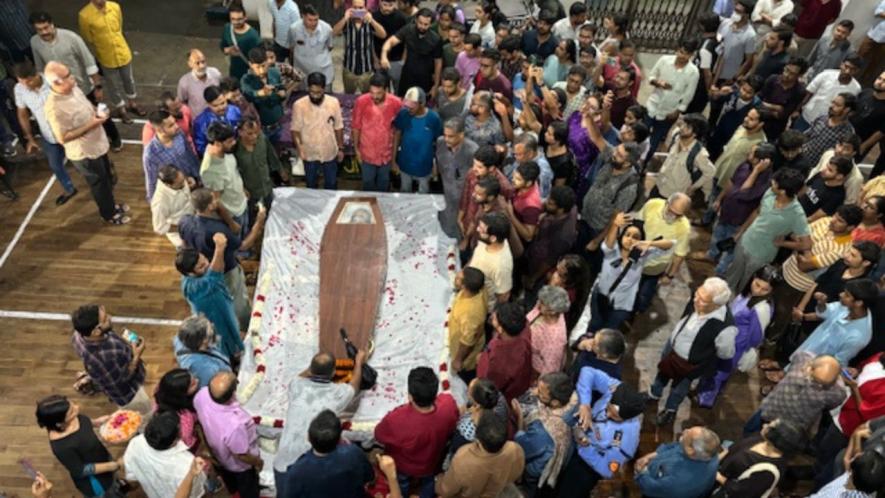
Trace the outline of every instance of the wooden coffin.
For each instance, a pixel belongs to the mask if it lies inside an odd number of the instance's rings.
[[[340,199],[323,233],[320,250],[320,288],[319,297],[320,351],[332,353],[338,359],[347,357],[339,330],[345,328],[350,339],[357,348],[366,350],[374,332],[374,328],[386,277],[388,252],[384,223],[376,197],[345,197]]]

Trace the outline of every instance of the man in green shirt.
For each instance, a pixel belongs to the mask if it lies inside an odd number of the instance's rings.
[[[744,288],[756,270],[773,261],[781,247],[799,251],[808,251],[812,246],[809,226],[803,208],[796,198],[803,185],[802,174],[788,167],[775,172],[772,178],[771,187],[764,195],[759,207],[747,220],[735,236],[737,243],[734,260],[725,272],[725,278],[732,290],[737,293]]]
[[[220,47],[226,56],[230,57],[229,75],[239,80],[249,69],[247,57],[251,49],[259,46],[261,42],[260,34],[248,24],[245,10],[240,2],[233,2],[229,8],[229,22],[224,25],[221,38]]]
[[[242,179],[245,191],[248,196],[248,211],[250,215],[256,211],[259,201],[269,210],[273,201],[273,183],[271,179],[271,172],[278,172],[284,181],[289,178],[269,140],[263,133],[259,123],[253,119],[247,118],[242,124],[239,131],[239,139],[234,152],[237,168]]]
[[[251,50],[248,55],[249,59],[249,71],[241,79],[240,89],[247,100],[253,104],[257,110],[260,118],[260,123],[270,140],[274,142],[278,140],[281,128],[279,122],[284,113],[283,104],[287,97],[287,92],[282,83],[282,77],[280,72],[277,68],[269,67],[266,52],[263,48],[258,47]]]

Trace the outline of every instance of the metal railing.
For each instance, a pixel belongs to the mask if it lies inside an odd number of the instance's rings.
[[[629,37],[640,50],[648,52],[662,52],[675,50],[681,38],[688,36],[700,36],[700,31],[696,21],[701,13],[711,11],[715,0],[587,0],[588,19],[601,28],[603,23],[603,18],[611,14],[620,13],[626,14],[630,18]]]

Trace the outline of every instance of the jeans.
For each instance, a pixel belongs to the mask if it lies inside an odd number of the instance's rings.
[[[649,149],[648,154],[645,159],[646,162],[652,158],[661,143],[665,140],[670,129],[675,121],[668,119],[659,120],[654,118],[648,117],[646,124],[650,127]]]
[[[676,411],[689,392],[692,381],[691,379],[685,378],[678,380],[674,379],[670,379],[658,373],[655,378],[653,383],[650,388],[651,394],[656,397],[660,397],[663,393],[663,389],[672,381],[671,391],[665,403],[665,410]],[[665,348],[666,352],[669,348]]]
[[[101,217],[107,221],[113,219],[116,214],[116,209],[110,170],[110,162],[106,154],[94,159],[85,159],[72,161],[76,169],[84,178],[89,186],[91,194],[98,207]]]
[[[363,162],[361,165],[362,189],[366,191],[387,192],[389,188],[390,168],[390,164],[379,165]]]
[[[761,409],[755,412],[746,423],[743,429],[743,436],[746,437],[753,434],[760,432],[765,422],[762,418]]]
[[[634,306],[634,312],[639,313],[646,311],[650,306],[656,294],[657,290],[658,282],[662,274],[656,275],[647,275],[643,274],[640,279],[639,288]]]
[[[66,193],[70,193],[75,189],[72,181],[65,168],[65,152],[63,146],[47,142],[42,136],[40,140],[42,149],[47,159],[48,163],[56,178],[62,186]]]
[[[416,478],[420,483],[419,493],[420,498],[432,498],[435,496],[434,483],[434,475]],[[411,481],[414,477],[397,472],[397,480],[403,496],[410,496],[409,490]]]
[[[601,295],[597,289],[594,289],[590,297],[591,311],[591,317],[589,325],[588,332],[596,332],[602,329],[618,329],[622,323],[630,318],[631,312],[624,310],[614,309],[610,303],[604,304],[600,300]]]
[[[413,180],[418,182],[418,193],[426,194],[430,192],[430,175],[422,177],[413,176],[401,171],[401,186],[400,191],[404,193],[412,193],[412,188]]]
[[[718,260],[715,270],[716,275],[723,275],[734,258],[734,250],[722,253],[717,246],[717,243],[732,237],[736,234],[740,227],[739,225],[733,225],[717,222],[713,228],[709,249],[707,255],[714,261]]]
[[[718,184],[718,180],[714,179],[712,186],[710,195],[707,201],[707,208],[704,212],[701,219],[701,223],[706,226],[711,224],[716,218],[717,213],[712,207],[716,199],[722,191]]]
[[[304,161],[305,172],[307,187],[315,189],[318,188],[318,176],[321,168],[324,179],[323,188],[327,190],[335,190],[337,187],[337,161],[332,160],[330,161]]]

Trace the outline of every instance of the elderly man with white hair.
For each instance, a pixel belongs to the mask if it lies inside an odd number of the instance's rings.
[[[100,114],[77,85],[77,81],[69,68],[63,64],[53,61],[46,64],[44,76],[51,89],[44,105],[44,112],[56,139],[64,146],[66,156],[83,176],[89,186],[102,218],[109,224],[120,225],[129,223],[130,219],[126,214],[130,209],[126,204],[117,204],[114,197],[111,164],[107,154],[109,149],[108,138],[102,126],[110,118],[107,109]]]
[[[667,425],[673,421],[677,409],[686,396],[693,380],[713,373],[718,359],[729,360],[735,355],[735,339],[737,332],[732,315],[727,305],[731,297],[731,292],[726,282],[719,277],[710,277],[694,293],[693,300],[688,303],[682,317],[675,326],[664,348],[656,377],[647,394],[649,400],[660,400],[666,385],[672,382],[670,394],[665,404],[665,409],[658,414],[656,422],[659,426]]]
[[[689,428],[683,431],[678,441],[662,444],[652,453],[648,454],[637,460],[635,467],[637,469],[636,480],[644,497],[653,498],[664,498],[675,496],[686,498],[699,498],[708,496],[714,485],[719,461],[718,456],[720,440],[717,434],[708,428],[698,426]]]

